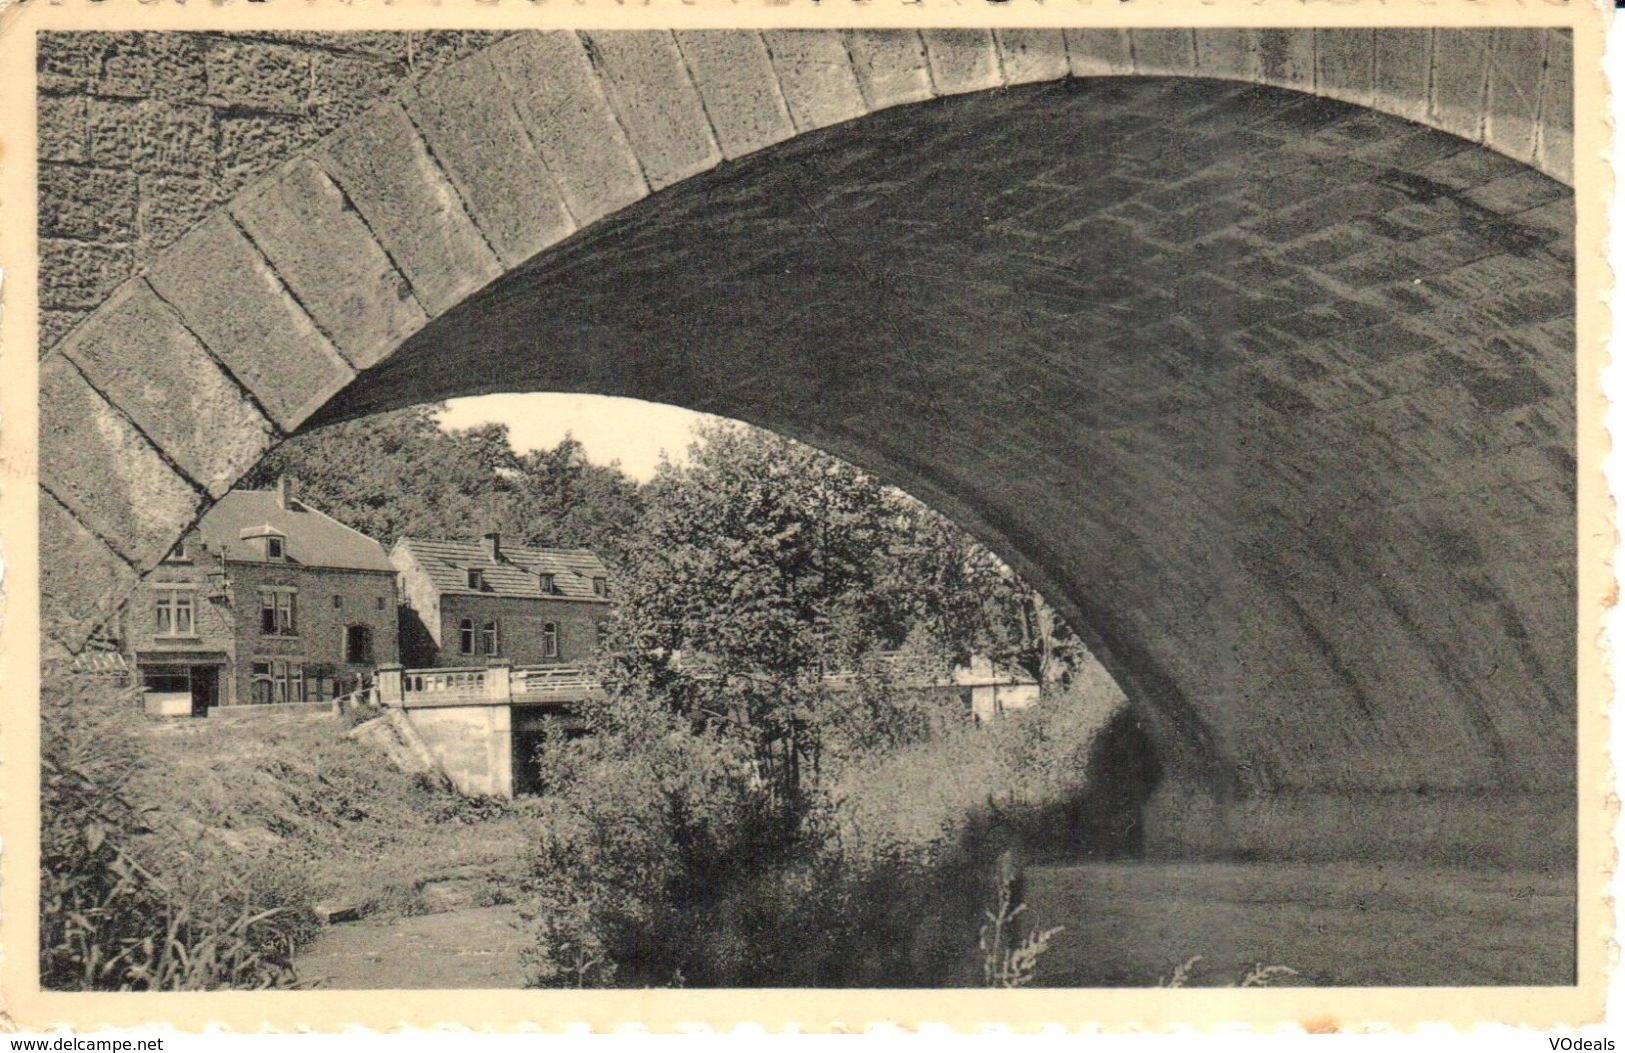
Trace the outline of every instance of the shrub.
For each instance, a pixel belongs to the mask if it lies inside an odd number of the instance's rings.
[[[1031,844],[1054,836],[1044,823],[1053,810],[1086,791],[1088,758],[1119,704],[1115,699],[1081,690],[985,730],[943,724],[937,735],[911,745],[832,760],[837,796],[813,786],[801,811],[789,817],[776,808],[745,741],[696,727],[653,701],[617,698],[593,716],[598,733],[575,741],[555,735],[541,749],[543,832],[522,891],[522,912],[535,937],[526,957],[532,983],[545,986],[927,986],[1026,983],[1053,932],[1032,928],[1020,905],[1020,862]],[[1003,920],[992,937],[983,931],[991,906]]]
[[[187,866],[165,869],[186,855],[184,837],[149,826],[148,814],[126,794],[129,775],[142,760],[133,745],[134,699],[101,683],[71,678],[45,687],[42,693],[41,985],[50,990],[176,990],[283,987],[295,984],[290,955],[308,920],[286,906],[270,878],[277,872],[259,867]],[[209,849],[193,844],[188,853],[194,861]]]

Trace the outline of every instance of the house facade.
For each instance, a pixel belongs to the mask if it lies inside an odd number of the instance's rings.
[[[392,549],[389,558],[399,574],[403,600],[402,663],[413,668],[483,665],[494,657],[518,665],[580,664],[592,656],[610,612],[609,574],[603,563],[589,550],[508,546],[493,532],[477,542],[401,538]]]
[[[146,688],[148,711],[163,715],[204,715],[212,706],[324,701],[369,679],[377,664],[399,660],[398,617],[394,569],[379,543],[298,500],[286,479],[274,491],[232,491],[219,500],[146,579],[137,597],[124,611],[121,636],[138,684]]]

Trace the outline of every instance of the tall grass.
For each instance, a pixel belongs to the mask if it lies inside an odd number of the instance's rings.
[[[41,985],[52,990],[181,990],[288,987],[297,982],[290,962],[294,947],[311,923],[295,906],[269,901],[252,868],[223,866],[217,858],[212,869],[174,868],[179,840],[127,793],[130,775],[142,761],[130,728],[135,701],[104,684],[70,677],[46,685],[42,696]]]
[[[1089,788],[1088,760],[1121,699],[1081,689],[985,730],[942,724],[939,733],[905,746],[830,759],[827,776],[807,794],[807,808],[789,824],[769,806],[748,745],[713,731],[697,730],[651,701],[623,698],[624,711],[590,738],[546,743],[540,760],[546,780],[540,838],[519,901],[534,938],[525,956],[531,984],[543,986],[959,986],[1030,983],[1037,960],[1057,933],[1029,916],[1019,901],[1020,860],[1067,837],[1050,826]]]

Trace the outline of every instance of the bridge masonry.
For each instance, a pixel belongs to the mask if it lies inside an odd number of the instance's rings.
[[[1566,30],[1346,30],[790,31],[758,33],[310,34],[49,34],[39,40],[42,350],[56,348],[42,367],[41,504],[43,567],[94,567],[46,578],[43,621],[52,644],[73,652],[170,542],[274,443],[438,314],[528,256],[664,186],[797,135],[906,102],[1069,76],[1145,73],[1221,77],[1289,87],[1400,114],[1482,143],[1564,181],[1572,179],[1572,46]]]
[[[1140,589],[1144,608],[1099,622],[1120,640],[1164,632],[1196,643],[1159,664],[1171,688],[1227,719],[1243,766],[1270,776],[1377,749],[1396,759],[1382,793],[1415,784],[1411,705],[1462,711],[1448,730],[1447,789],[1483,790],[1545,757],[1573,756],[1572,200],[1561,187],[1572,167],[1570,38],[1560,31],[1348,31],[1328,32],[537,34],[501,39],[373,104],[314,144],[254,160],[261,173],[167,248],[105,256],[105,301],[55,306],[64,335],[42,362],[41,508],[46,646],[70,653],[209,502],[276,441],[312,419],[335,419],[447,393],[404,365],[456,327],[519,304],[505,279],[594,257],[610,227],[628,250],[599,269],[623,278],[621,289],[565,306],[610,305],[637,321],[638,259],[673,260],[652,207],[770,149],[871,112],[948,95],[1031,96],[998,87],[1127,73],[1219,76],[1292,88],[1399,114],[1485,145],[1353,119],[1339,105],[1285,105],[1265,91],[1228,100],[1225,119],[1280,117],[1270,157],[1343,173],[1337,207],[1307,203],[1291,166],[1249,173],[1247,158],[1182,150],[1180,119],[1203,108],[1190,92],[1149,92],[1116,117],[1077,110],[1076,174],[1136,200],[1088,200],[1087,231],[1140,252],[1117,281],[1075,257],[1064,287],[1130,310],[1136,331],[1109,334],[1089,372],[1096,432],[1067,431],[1024,470],[1031,494],[998,508],[948,474],[910,460],[917,436],[869,434],[859,402],[826,433],[799,432],[906,485],[988,539],[1010,539],[1019,569],[1079,600],[1067,614],[1102,613],[1084,601],[1145,580],[1242,588],[1202,603],[1175,589]],[[1226,349],[1264,362],[1229,393],[1248,421],[1209,407],[1184,421],[1259,429],[1269,456],[1246,464],[1234,493],[1204,492],[1202,443],[1156,414],[1201,390],[1200,351],[1162,325],[1173,306],[1173,282],[1202,310],[1244,305],[1249,317]],[[1240,495],[1263,494],[1253,527],[1164,550],[1112,529],[1111,502],[1054,510],[1085,455],[1109,451],[1096,434],[1138,453],[1101,477],[1126,505],[1182,523]],[[590,390],[684,378],[652,333],[603,326],[609,340],[640,332],[649,360],[615,373],[560,344],[525,360],[540,381]],[[1328,731],[1313,707],[1382,688],[1381,654],[1425,671],[1426,700],[1395,696],[1396,713]],[[1132,172],[1089,172],[1122,130],[1114,118],[1167,120],[1133,146]],[[760,368],[751,377],[716,376],[742,417],[782,411]],[[1032,242],[1055,234],[1042,209],[1014,207],[1044,181],[1000,197],[1001,222]],[[935,435],[982,480],[1011,470],[1004,449]],[[977,210],[987,196],[974,168],[962,187],[931,186],[936,211]],[[1485,710],[1473,696],[1497,668],[1513,671],[1535,704],[1518,710],[1505,680]],[[1365,824],[1347,787],[1316,774],[1301,786]],[[1327,533],[1364,498],[1380,499],[1374,532]],[[1184,390],[1144,389],[1139,347],[1161,358]],[[1013,320],[975,361],[1044,364],[1007,340]],[[1069,515],[1114,561],[1042,532]],[[1437,408],[1486,415],[1491,431],[1437,431]],[[1057,407],[1027,406],[1019,433],[1029,438],[1057,425]],[[1082,311],[1064,338],[1102,336],[1102,311]],[[709,217],[727,213],[727,180],[704,184]],[[1507,787],[1571,794],[1572,773]],[[1243,271],[1215,268],[1214,248],[1251,253]],[[838,337],[830,318],[784,316],[780,321]],[[1221,187],[1222,209],[1184,199],[1212,181]],[[743,274],[759,291],[784,272],[783,263]],[[985,247],[967,217],[943,234]],[[1454,612],[1439,599],[1473,587],[1479,600]],[[1025,289],[1053,298],[1054,274],[1037,272]],[[816,367],[818,354],[784,362],[794,380]],[[1407,545],[1446,523],[1436,553]],[[1266,508],[1275,483],[1297,488],[1291,503]],[[765,225],[795,203],[754,203]],[[1449,383],[1448,398],[1421,398],[1416,383]],[[801,189],[832,209],[840,187]],[[928,330],[951,339],[962,310]],[[702,287],[665,303],[704,304]],[[216,165],[237,148],[215,139]],[[1069,382],[1037,370],[1036,385]]]

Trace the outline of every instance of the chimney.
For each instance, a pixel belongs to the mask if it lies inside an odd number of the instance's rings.
[[[493,562],[501,562],[502,557],[501,552],[500,533],[493,531],[483,535],[484,548],[487,558]]]
[[[293,505],[297,498],[297,480],[288,475],[284,474],[278,476],[276,492],[278,496],[278,504],[282,509],[291,511]]]

